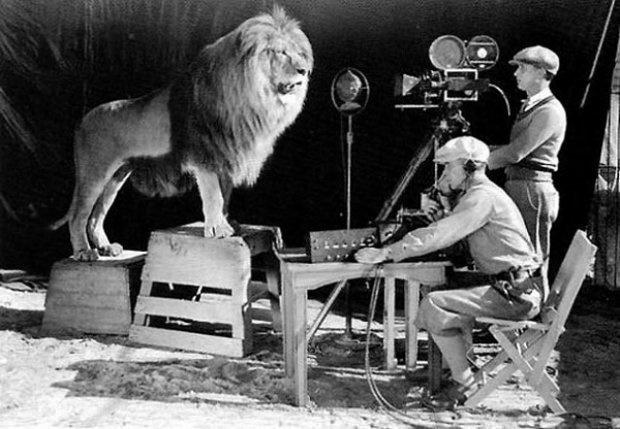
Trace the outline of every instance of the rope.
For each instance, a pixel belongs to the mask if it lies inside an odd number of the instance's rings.
[[[615,5],[615,0],[611,0],[609,5],[608,12],[598,46],[588,78],[586,86],[579,108],[583,108],[587,99],[591,83],[594,76],[595,71],[598,64],[600,54],[602,50],[603,44],[606,37],[609,25]]]

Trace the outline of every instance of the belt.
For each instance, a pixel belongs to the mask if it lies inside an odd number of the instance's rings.
[[[541,291],[542,286],[533,280],[541,277],[542,275],[540,268],[527,268],[517,267],[490,276],[491,284],[498,292],[508,299],[517,298],[524,294],[528,294],[534,289]]]
[[[520,164],[514,164],[506,167],[506,172],[507,180],[524,180],[538,182],[553,182],[553,174],[552,172],[536,170],[520,166]]]
[[[524,159],[516,164],[517,166],[528,169],[533,170],[545,172],[553,173],[558,169],[552,167],[541,165],[533,161],[527,160]]]
[[[515,280],[521,280],[527,277],[533,278],[542,276],[540,267],[536,268],[524,268],[521,267],[517,268],[511,268],[496,274],[492,275],[496,280],[500,280],[507,281],[511,282]]]

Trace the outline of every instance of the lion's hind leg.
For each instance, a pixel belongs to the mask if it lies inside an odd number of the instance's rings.
[[[96,249],[91,248],[87,233],[90,218],[94,207],[105,186],[121,163],[106,162],[105,160],[100,160],[93,162],[87,157],[83,157],[77,156],[77,160],[90,160],[84,162],[77,161],[77,170],[75,197],[75,208],[69,220],[69,227],[74,259],[81,261],[91,261],[99,259],[99,255]]]
[[[96,202],[91,215],[89,219],[87,232],[91,242],[95,249],[97,249],[99,254],[105,256],[117,256],[122,253],[123,247],[118,243],[110,243],[110,242],[104,230],[104,220],[119,191],[133,170],[128,164],[123,164],[113,175],[106,185]]]

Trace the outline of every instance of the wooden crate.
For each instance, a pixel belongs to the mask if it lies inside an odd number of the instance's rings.
[[[52,267],[46,299],[42,328],[43,333],[75,332],[80,333],[127,335],[131,324],[133,307],[140,287],[140,276],[146,253],[135,251],[124,251],[120,257],[105,257],[93,262],[79,262],[69,258],[56,262]]]
[[[142,276],[142,283],[136,306],[134,321],[130,329],[130,339],[139,343],[197,351],[241,358],[252,350],[251,302],[247,293],[252,273],[252,256],[262,254],[271,250],[274,239],[279,239],[279,230],[266,227],[242,226],[241,236],[218,239],[203,237],[202,224],[196,223],[167,230],[152,232],[148,247],[148,254]]]

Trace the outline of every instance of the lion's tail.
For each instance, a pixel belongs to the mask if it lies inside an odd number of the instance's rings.
[[[55,231],[69,221],[75,209],[77,196],[77,190],[78,189],[74,188],[71,204],[65,215],[51,224],[46,227],[51,231]]]
[[[65,216],[49,225],[48,224],[48,229],[53,231],[56,230],[68,222],[70,216],[68,212]]]

